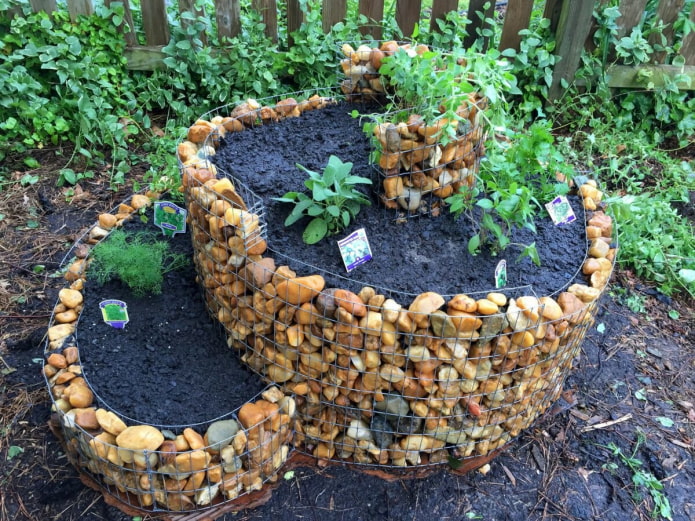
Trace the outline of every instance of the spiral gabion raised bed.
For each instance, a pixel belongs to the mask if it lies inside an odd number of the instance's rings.
[[[75,332],[81,306],[89,248],[152,201],[147,195],[137,195],[110,214],[101,215],[98,222],[76,245],[64,276],[70,285],[61,291],[46,338],[44,373],[70,461],[125,506],[172,512],[220,507],[276,481],[287,460],[297,451],[322,460],[411,472],[459,461],[466,470],[485,464],[544,413],[558,398],[611,273],[615,256],[612,221],[603,211],[600,192],[591,181],[579,187],[586,211],[587,257],[582,267],[587,284],[574,284],[551,295],[513,294],[497,291],[481,295],[423,293],[415,297],[390,298],[367,286],[356,292],[327,286],[323,276],[310,270],[295,273],[268,252],[261,200],[226,172],[217,171],[209,160],[222,135],[320,109],[332,99],[318,94],[304,100],[284,99],[261,104],[253,100],[197,121],[178,148],[196,268],[209,312],[225,329],[229,345],[268,385],[264,392],[235,411],[222,411],[225,438],[187,426],[183,417],[179,433],[126,421],[96,399],[82,372]]]

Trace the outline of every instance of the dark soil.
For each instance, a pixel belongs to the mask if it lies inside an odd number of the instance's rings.
[[[165,273],[161,294],[136,297],[124,283],[115,279],[101,286],[87,279],[84,310],[78,323],[77,338],[85,377],[102,403],[121,415],[134,421],[169,427],[210,422],[235,410],[265,388],[259,378],[243,367],[227,344],[223,330],[207,313],[192,263],[187,268]],[[107,299],[116,299],[127,302],[129,319],[124,329],[116,329],[104,323],[98,303]],[[167,240],[171,251],[192,257],[192,247],[189,235],[177,234],[172,238],[150,232],[148,241]],[[125,229],[128,233],[156,229],[152,224],[146,225],[136,219],[127,224]]]
[[[340,103],[320,110],[305,112],[302,116],[228,135],[212,160],[219,168],[240,181],[262,200],[269,244],[278,265],[287,264],[301,275],[319,271],[326,277],[328,286],[341,287],[357,292],[366,284],[389,294],[404,293],[414,295],[427,291],[443,294],[486,292],[494,290],[494,269],[501,258],[508,259],[508,288],[527,285],[540,296],[554,293],[574,282],[586,252],[583,209],[578,197],[570,197],[577,220],[569,225],[555,226],[544,210],[538,212],[536,234],[527,229],[514,230],[510,241],[515,245],[500,253],[488,247],[476,256],[468,255],[467,240],[477,232],[468,219],[456,219],[445,209],[440,217],[412,217],[403,223],[396,220],[403,213],[386,209],[378,203],[374,191],[381,183],[369,161],[370,143],[362,128],[365,121],[350,114],[357,108],[368,115],[379,107]],[[371,178],[374,184],[361,190],[371,197],[372,205],[363,207],[356,221],[338,236],[329,237],[310,247],[303,244],[301,235],[309,219],[305,219],[288,228],[283,224],[293,205],[273,200],[289,191],[305,191],[304,182],[306,175],[296,166],[297,162],[312,171],[322,172],[331,154],[353,163],[353,174]],[[347,274],[336,241],[359,228],[365,228],[374,259]],[[538,269],[527,256],[517,262],[523,246],[533,243],[537,245],[542,268]],[[411,299],[394,297],[404,305]]]
[[[608,294],[601,300],[595,326],[591,327],[565,388],[564,399],[497,457],[486,475],[476,472],[461,476],[440,470],[425,478],[387,481],[348,467],[300,467],[281,479],[265,505],[220,516],[221,521],[262,520],[413,520],[424,519],[544,520],[647,521],[654,506],[647,487],[633,487],[633,472],[606,447],[612,443],[641,462],[641,468],[661,481],[675,521],[695,520],[695,315],[692,302],[663,298],[621,270],[610,284],[617,288],[644,288],[646,312],[637,316]],[[127,194],[108,191],[108,173],[80,187],[80,196],[66,200],[66,194],[55,187],[56,172],[63,164],[45,153],[36,153],[42,169],[36,173],[42,181],[31,187],[12,186],[2,193],[0,212],[6,216],[0,223],[0,370],[0,520],[132,521],[133,517],[107,504],[102,496],[83,485],[48,426],[51,404],[40,369],[46,325],[63,280],[54,272],[73,241],[102,213],[124,199]],[[185,387],[190,421],[208,398],[199,388],[186,385],[194,370],[179,363],[180,373],[161,376],[163,356],[133,365],[147,369],[137,382],[113,385],[124,398],[120,408]],[[171,299],[148,299],[140,338],[149,338],[153,325],[170,321]],[[207,313],[191,311],[198,329],[207,329]],[[199,294],[192,285],[184,306],[192,311]],[[136,397],[144,383],[152,384],[151,394],[141,399]],[[146,341],[137,344],[144,357],[151,353]],[[666,316],[672,308],[681,315],[678,321]],[[207,347],[199,341],[191,345],[196,353]],[[111,361],[114,366],[129,367],[129,360]],[[170,341],[155,344],[158,355]],[[357,271],[362,276],[377,259]],[[158,404],[153,404],[150,414],[159,414]],[[223,342],[217,348],[229,355]],[[127,334],[136,332],[134,321]]]

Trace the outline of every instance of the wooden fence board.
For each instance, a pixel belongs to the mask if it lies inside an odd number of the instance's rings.
[[[621,0],[618,7],[621,14],[616,22],[619,27],[617,37],[619,39],[629,34],[636,25],[638,25],[644,12],[646,6],[647,0]]]
[[[261,14],[262,21],[265,26],[265,33],[273,42],[277,42],[278,36],[278,24],[277,5],[276,0],[252,0],[252,8]]]
[[[670,65],[660,65],[646,64],[638,67],[621,65],[615,65],[607,68],[608,84],[611,88],[620,88],[643,89],[647,86],[644,80],[645,71],[648,74],[650,83],[655,87],[663,87],[667,78],[673,81],[679,75],[684,74],[690,78],[690,85],[679,83],[679,89],[684,90],[695,90],[695,66],[690,66],[682,67]]]
[[[578,66],[582,50],[590,29],[594,3],[593,0],[565,0],[558,25],[556,37],[557,46],[556,53],[560,58],[559,62],[555,65],[552,84],[549,93],[550,99],[557,99],[563,90],[561,84],[563,79],[571,83]]]
[[[370,22],[367,24],[360,27],[360,31],[362,35],[369,35],[378,40],[382,39],[383,33],[382,26],[378,23],[383,19],[384,13],[384,0],[360,0],[358,11],[360,15],[364,15]]]
[[[34,12],[44,11],[49,14],[55,11],[57,7],[56,4],[56,0],[30,0],[30,3]]]
[[[347,14],[347,0],[323,0],[322,11],[322,17],[323,31],[327,34],[335,24],[344,20]]]
[[[133,18],[129,2],[128,0],[124,0],[122,3],[124,11],[123,14],[123,19],[118,27],[119,31],[123,34],[127,47],[131,47],[137,45],[137,38],[134,25]],[[120,1],[118,0],[105,0],[105,6],[110,7],[113,2]]]
[[[88,16],[94,13],[94,8],[91,0],[68,0],[67,4],[68,6],[68,11],[70,15],[70,19],[74,22],[78,16]]]
[[[458,9],[458,0],[434,0],[432,7],[430,26],[430,30],[433,32],[439,32],[439,27],[436,20],[444,19],[449,12],[454,11]]]
[[[680,53],[684,57],[686,65],[695,65],[695,32],[691,32],[684,38]],[[695,23],[695,4],[691,11],[690,20]]]
[[[216,17],[218,28],[218,33],[220,37],[232,38],[238,35],[241,31],[240,8],[240,0],[214,0],[215,5]]]
[[[287,30],[288,44],[290,47],[294,45],[294,41],[291,34],[299,29],[304,19],[304,14],[300,8],[300,0],[286,0],[287,22]]]
[[[420,19],[421,5],[422,4],[421,0],[398,0],[396,8],[396,21],[404,37],[407,38],[411,37],[413,33],[415,25],[419,23]]]
[[[162,52],[162,46],[149,47],[143,46],[131,46],[126,49],[125,54],[128,64],[128,69],[133,70],[150,71],[165,68],[163,61],[164,56]]]
[[[141,4],[143,23],[147,46],[154,46],[165,45],[169,43],[169,28],[165,0],[141,0]]]
[[[482,38],[482,51],[487,50],[489,43],[489,36],[480,36],[478,32],[491,28],[491,20],[494,14],[495,2],[488,0],[470,0],[469,4],[468,17],[471,22],[467,27],[468,34],[464,40],[464,48],[471,48],[478,38]],[[487,9],[484,8],[487,3]]]
[[[512,48],[519,51],[521,39],[519,32],[524,29],[528,29],[533,7],[533,2],[526,0],[509,0],[504,18],[504,22],[502,34],[500,40],[499,49],[502,50]]]
[[[673,23],[677,18],[684,5],[685,0],[661,0],[657,8],[655,24],[662,22],[664,27],[661,33],[666,41],[666,45],[672,45],[674,36]],[[652,57],[652,63],[662,63],[667,53],[663,52],[655,52]],[[662,40],[659,34],[651,34],[648,41],[653,45],[657,43],[661,44]]]
[[[200,17],[205,15],[204,10],[197,7],[195,0],[178,0],[179,10],[180,13],[191,13],[196,17]],[[197,34],[198,38],[204,46],[207,45],[207,37],[206,32],[202,31]],[[187,19],[182,17],[181,20],[181,24],[183,28],[189,27],[193,22]]]
[[[544,9],[543,17],[550,20],[550,24],[549,29],[551,34],[555,34],[558,24],[563,5],[562,0],[546,0],[546,3]]]

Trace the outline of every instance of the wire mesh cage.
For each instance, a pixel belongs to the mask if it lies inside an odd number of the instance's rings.
[[[286,255],[269,249],[262,200],[228,172],[216,169],[210,158],[223,135],[319,109],[334,99],[324,91],[314,95],[247,105],[230,120],[236,108],[223,107],[204,116],[191,127],[188,138],[178,148],[197,274],[210,315],[225,328],[228,345],[269,384],[260,396],[204,427],[186,424],[185,418],[175,430],[125,420],[95,397],[82,374],[75,334],[77,320],[59,314],[78,309],[89,258],[82,254],[66,261],[67,292],[61,292],[47,337],[44,371],[70,460],[124,504],[156,511],[177,511],[210,508],[259,489],[274,480],[294,450],[322,459],[395,469],[429,468],[458,461],[476,466],[489,459],[532,424],[556,401],[596,311],[596,303],[612,272],[615,250],[612,219],[600,209],[601,192],[590,184],[581,190],[587,210],[588,257],[582,268],[587,284],[576,284],[547,296],[538,296],[528,287],[477,294],[443,295],[429,291],[416,296],[367,286],[355,292],[339,287],[341,278],[306,265],[295,271],[285,264]],[[150,199],[136,195],[86,234],[81,243],[93,245]]]

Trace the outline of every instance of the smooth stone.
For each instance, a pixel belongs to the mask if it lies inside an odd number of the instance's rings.
[[[507,326],[508,322],[505,315],[497,314],[485,317],[479,331],[480,336],[480,340],[486,340],[495,336]]]
[[[395,434],[407,435],[421,431],[423,421],[421,418],[410,415],[404,416],[393,417],[388,418]]]
[[[349,313],[357,317],[364,317],[367,312],[366,306],[359,296],[354,293],[347,290],[337,289],[334,293],[334,297],[338,306],[344,309]]]
[[[396,416],[405,416],[409,414],[410,410],[408,402],[400,395],[385,395],[383,401],[375,402],[374,408],[378,411],[384,412]]]
[[[442,311],[435,311],[430,316],[431,327],[436,335],[443,338],[453,338],[457,336],[458,330],[454,323],[454,320],[446,313]]]
[[[373,437],[371,432],[368,426],[361,420],[356,419],[351,421],[347,431],[347,436],[357,440],[372,441]]]
[[[322,291],[325,286],[325,279],[319,275],[311,275],[304,277],[300,277],[292,279],[283,280],[277,284],[277,297],[282,300],[292,305],[298,306],[309,301],[318,295]]]
[[[127,427],[125,423],[113,412],[102,409],[96,409],[96,417],[99,424],[103,430],[115,436],[117,436],[123,432]]]
[[[130,204],[135,210],[139,210],[139,209],[150,206],[152,202],[148,196],[140,194],[134,194],[131,199]]]
[[[393,443],[394,437],[391,431],[391,427],[384,414],[374,413],[373,417],[372,417],[370,426],[374,439],[375,445],[381,449],[385,449]]]
[[[232,419],[228,420],[223,420],[212,423],[208,429],[205,436],[209,449],[215,451],[219,451],[224,447],[230,444],[233,438],[239,430],[239,425],[235,420]]]
[[[338,306],[334,296],[338,288],[327,288],[318,295],[315,301],[316,308],[317,308],[322,317],[333,317]]]
[[[47,333],[50,341],[55,341],[63,339],[68,336],[75,332],[75,324],[59,324],[49,328]]]
[[[64,304],[68,308],[75,308],[83,303],[83,296],[80,291],[64,288],[59,291],[59,298],[60,302]]]
[[[419,327],[425,327],[427,324],[429,319],[429,315],[440,308],[446,303],[443,297],[437,293],[433,292],[426,292],[417,296],[408,308],[408,313],[411,319],[415,321]]]

